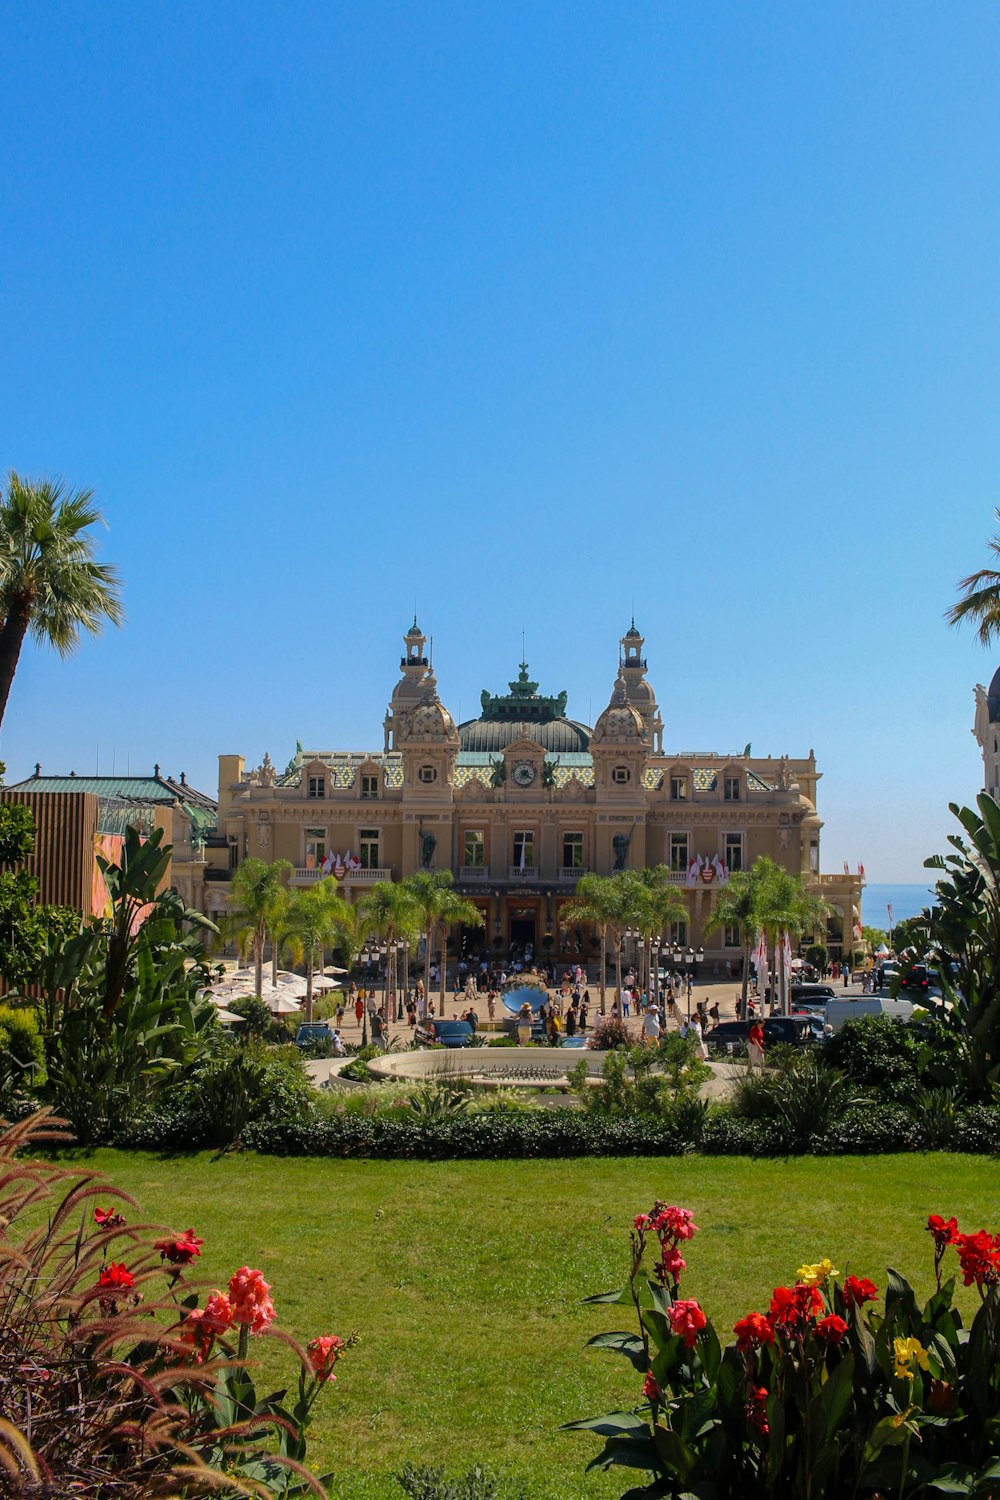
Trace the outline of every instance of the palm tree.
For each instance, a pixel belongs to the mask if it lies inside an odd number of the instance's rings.
[[[600,1014],[606,1014],[606,955],[608,939],[612,942],[615,960],[616,994],[616,1013],[620,1014],[620,1000],[622,983],[621,964],[621,947],[626,929],[631,926],[638,926],[645,920],[651,921],[651,893],[639,872],[626,870],[605,877],[591,873],[584,876],[577,883],[576,896],[564,905],[562,919],[564,926],[573,921],[591,922],[597,928],[600,939]]]
[[[971,621],[976,627],[981,646],[988,647],[1000,633],[1000,570],[984,568],[962,579],[958,586],[963,592],[963,597],[945,613],[949,625],[956,626],[967,620]],[[1000,536],[995,536],[988,542],[988,548],[996,557],[1000,557]],[[1000,506],[995,509],[996,518],[1000,522]]]
[[[2,723],[25,635],[29,633],[36,642],[51,645],[64,657],[78,646],[81,630],[97,636],[107,619],[117,626],[125,619],[116,569],[93,561],[91,540],[84,533],[103,518],[92,504],[92,490],[67,494],[59,481],[29,482],[10,472],[5,500],[0,500],[0,721]]]
[[[651,950],[654,940],[659,941],[671,924],[688,921],[687,904],[682,894],[670,881],[670,871],[663,863],[654,867],[642,869],[640,879],[645,893],[642,898],[640,914],[635,924],[643,936],[646,967],[645,986],[647,994],[651,994],[650,971]]]
[[[713,909],[705,923],[704,931],[706,935],[723,927],[736,927],[739,931],[743,956],[742,973],[741,1015],[746,1016],[749,981],[750,952],[761,929],[760,905],[762,887],[771,861],[762,856],[747,870],[734,871],[719,892]]]
[[[448,899],[453,893],[454,876],[447,870],[420,871],[413,873],[400,882],[416,905],[424,940],[424,977],[425,995],[429,999],[430,969],[433,938],[447,906]],[[442,974],[444,970],[444,954],[442,953]]]
[[[410,939],[419,932],[421,913],[414,898],[404,884],[390,881],[381,881],[374,884],[361,899],[358,908],[360,917],[387,947],[386,991],[388,999],[386,1021],[391,1020],[391,1001],[397,992],[397,944],[399,939]]]
[[[763,856],[754,863],[762,866],[758,919],[775,947],[775,987],[782,1013],[786,1010],[787,990],[787,977],[784,960],[784,939],[786,935],[798,937],[804,932],[811,932],[830,915],[830,907],[823,898],[808,891],[801,875],[792,873]],[[774,994],[772,994],[772,1014],[774,1010]]]
[[[440,1012],[443,1016],[445,996],[446,976],[446,954],[448,933],[451,928],[457,926],[484,926],[483,913],[474,903],[449,890],[443,903],[439,918],[441,933],[441,957],[439,999]]]
[[[334,880],[329,877],[293,894],[286,913],[284,945],[297,961],[306,964],[306,1021],[312,1021],[313,977],[317,964],[322,967],[324,951],[335,943],[338,934],[353,925],[353,908],[340,896]]]
[[[285,894],[285,883],[294,869],[290,862],[281,860],[269,864],[257,858],[248,858],[241,863],[232,876],[230,905],[221,926],[225,937],[234,939],[240,949],[248,946],[252,952],[255,968],[255,993],[260,996],[263,984],[263,952],[270,924],[276,915]]]
[[[271,951],[271,978],[272,986],[276,986],[278,981],[279,955],[287,927],[288,912],[292,899],[292,892],[284,884],[275,894],[275,898],[268,912],[266,922],[266,933]]]

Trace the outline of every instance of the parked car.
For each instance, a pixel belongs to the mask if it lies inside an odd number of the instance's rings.
[[[299,1024],[295,1038],[295,1045],[304,1048],[320,1043],[333,1043],[333,1031],[326,1021],[318,1022],[303,1022]]]
[[[905,990],[908,994],[918,996],[930,993],[938,995],[942,994],[938,971],[923,963],[918,963],[911,966],[908,972],[901,976],[899,987],[901,991]]]
[[[867,1016],[881,1016],[900,1021],[907,1021],[911,1019],[914,1009],[914,1002],[907,998],[891,998],[887,996],[877,995],[852,999],[838,999],[827,1003],[825,1015],[826,1023],[838,1032],[847,1021]]]
[[[838,992],[831,984],[822,982],[804,982],[796,981],[791,984],[789,991],[791,1008],[793,1011],[815,1005],[824,1006],[828,1000],[836,998]]]
[[[798,1046],[810,1044],[821,1037],[823,1033],[822,1023],[816,1024],[816,1018],[805,1015],[766,1017],[763,1022],[765,1049],[780,1042]],[[721,1022],[704,1034],[704,1042],[709,1051],[726,1053],[746,1046],[750,1023],[746,1021],[735,1020]]]
[[[418,1023],[415,1029],[415,1040],[422,1045],[442,1045],[449,1048],[458,1048],[471,1046],[476,1033],[471,1024],[465,1021],[441,1018]]]

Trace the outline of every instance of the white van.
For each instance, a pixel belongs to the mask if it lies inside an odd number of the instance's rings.
[[[899,1021],[910,1021],[914,1011],[914,1004],[908,999],[894,999],[878,996],[853,999],[840,999],[829,1001],[825,1008],[825,1023],[838,1032],[847,1021],[867,1016],[882,1016]]]

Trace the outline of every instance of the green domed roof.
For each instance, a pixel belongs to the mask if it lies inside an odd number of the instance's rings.
[[[509,683],[510,692],[506,695],[491,695],[486,689],[481,693],[482,714],[478,719],[466,721],[458,726],[461,750],[497,753],[518,739],[529,739],[549,751],[562,753],[583,752],[588,749],[591,731],[587,725],[565,718],[567,694],[563,692],[555,696],[538,695],[538,682],[529,681],[527,663],[522,661],[518,678]]]

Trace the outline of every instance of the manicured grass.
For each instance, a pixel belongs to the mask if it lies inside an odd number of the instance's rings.
[[[580,1306],[581,1296],[624,1284],[630,1218],[659,1197],[693,1208],[701,1231],[689,1247],[685,1291],[701,1300],[724,1335],[742,1312],[765,1306],[772,1286],[792,1279],[797,1265],[829,1255],[840,1269],[871,1276],[882,1290],[887,1263],[909,1275],[924,1296],[931,1290],[931,1249],[924,1226],[928,1212],[955,1213],[964,1227],[1000,1227],[997,1164],[989,1158],[942,1155],[764,1161],[703,1158],[459,1163],[347,1162],[239,1156],[174,1158],[101,1150],[85,1159],[135,1196],[149,1217],[205,1236],[201,1276],[218,1286],[241,1264],[258,1265],[273,1284],[280,1324],[304,1340],[321,1333],[359,1331],[363,1340],[344,1362],[313,1432],[311,1458],[342,1476],[332,1491],[341,1500],[400,1500],[402,1492],[391,1477],[406,1459],[462,1469],[479,1462],[508,1474],[513,1493],[540,1500],[621,1495],[626,1481],[581,1473],[598,1442],[555,1430],[565,1421],[637,1402],[640,1393],[631,1367],[617,1357],[583,1351],[586,1338],[603,1329],[629,1326],[626,1309]],[[264,1339],[255,1347],[267,1379],[289,1368],[279,1345]]]

